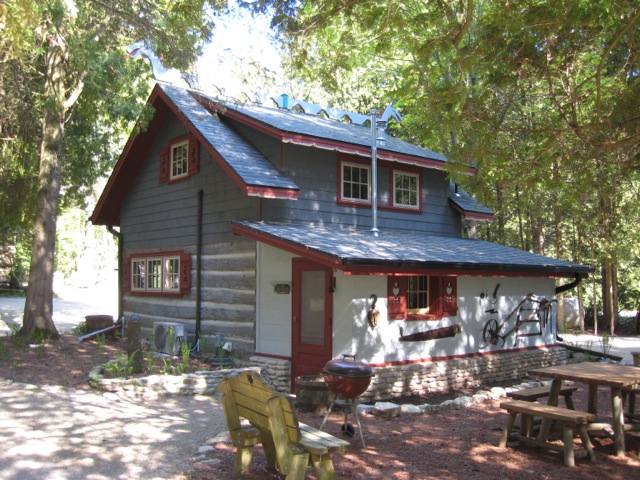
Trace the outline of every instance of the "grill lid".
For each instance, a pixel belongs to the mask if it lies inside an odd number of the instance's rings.
[[[335,359],[326,363],[323,373],[352,378],[364,378],[373,376],[373,372],[371,367],[367,363],[344,359]]]

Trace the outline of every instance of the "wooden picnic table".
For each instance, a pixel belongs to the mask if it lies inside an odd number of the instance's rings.
[[[596,421],[588,424],[587,429],[591,431],[611,428],[613,433],[617,457],[625,457],[625,445],[624,430],[640,430],[640,425],[624,425],[622,390],[640,384],[640,368],[626,365],[589,362],[575,363],[535,369],[528,372],[530,376],[549,378],[553,379],[548,400],[548,405],[558,406],[558,397],[563,381],[572,381],[588,385],[588,412],[597,415],[598,399],[598,386],[610,387],[612,414],[612,423],[604,423]],[[539,438],[548,437],[552,421],[543,418]]]

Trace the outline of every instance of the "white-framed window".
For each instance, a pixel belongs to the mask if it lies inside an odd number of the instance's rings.
[[[163,258],[164,266],[164,272],[166,272],[164,276],[163,290],[168,291],[175,291],[179,290],[180,286],[180,257],[167,257]]]
[[[146,290],[146,259],[133,259],[131,263],[131,286],[133,290]]]
[[[410,173],[402,171],[394,171],[393,176],[393,206],[395,207],[419,209],[419,175],[415,173]]]
[[[180,255],[169,255],[167,256],[156,255],[148,257],[137,257],[131,258],[131,291],[138,292],[174,293],[181,291],[180,276],[182,259]]]
[[[370,203],[370,167],[368,166],[352,163],[343,162],[341,169],[341,200],[365,203]]]
[[[184,141],[171,145],[170,174],[170,179],[172,180],[188,176],[188,166],[189,144],[189,140],[184,140]]]

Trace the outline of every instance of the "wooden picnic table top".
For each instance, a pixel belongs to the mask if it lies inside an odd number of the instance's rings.
[[[640,383],[640,368],[635,366],[605,363],[585,362],[572,364],[559,365],[534,369],[529,371],[528,374],[533,376],[572,381],[583,383],[601,385],[616,388],[627,388]]]

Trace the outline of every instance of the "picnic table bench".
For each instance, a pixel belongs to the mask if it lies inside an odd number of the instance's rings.
[[[498,446],[505,448],[518,414],[522,415],[520,430],[517,440],[525,444],[546,448],[564,453],[564,466],[574,466],[576,456],[588,456],[591,461],[595,461],[595,456],[590,439],[587,432],[587,423],[595,421],[595,415],[591,413],[537,403],[519,400],[501,402],[500,407],[506,410],[509,414],[506,425],[502,433]],[[563,446],[549,442],[544,433],[540,432],[537,438],[532,437],[532,425],[534,417],[539,417],[558,422],[562,425],[562,435]],[[576,450],[573,443],[574,429],[577,429],[582,442],[582,448]]]
[[[545,385],[547,386],[535,387],[507,393],[507,397],[511,398],[515,400],[520,400],[532,402],[539,400],[539,399],[549,397],[551,385]],[[574,403],[573,405],[572,395],[578,390],[578,386],[573,386],[563,385],[560,390],[559,395],[564,395],[566,407],[574,410]]]
[[[319,480],[335,480],[335,472],[331,456],[335,452],[345,451],[350,446],[348,442],[309,426],[298,422],[292,400],[288,397],[275,392],[258,373],[251,371],[244,371],[221,382],[217,389],[222,393],[222,404],[232,442],[236,448],[236,454],[233,471],[234,475],[248,474],[255,444],[262,444],[268,465],[286,475],[286,480],[304,479],[307,467],[312,465]]]

